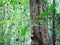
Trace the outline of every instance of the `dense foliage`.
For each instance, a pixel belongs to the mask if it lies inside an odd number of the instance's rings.
[[[23,0],[25,1],[21,0],[0,0],[0,45],[19,45],[17,44],[23,45],[21,44],[29,45],[30,39],[30,25],[29,27],[30,23],[30,21],[29,14],[30,16],[29,11],[30,13],[29,8],[29,0]]]
[[[31,34],[30,21],[30,5],[28,4],[30,4],[29,0],[0,0],[0,45],[30,45],[31,43],[31,38],[30,40],[31,36],[30,38]],[[35,17],[38,18],[46,18],[46,23],[47,23],[46,26],[48,30],[48,35],[51,45],[52,45],[52,34],[53,36],[52,32],[53,28],[52,29],[53,25],[53,20],[52,22],[53,18],[53,12],[55,9],[55,18],[54,16],[55,20],[54,18],[55,24],[55,29],[56,33],[55,31],[56,35],[56,44],[57,45],[57,44],[60,45],[60,38],[59,40],[60,36],[60,32],[59,34],[60,30],[60,2],[59,4],[60,0],[55,0],[55,2],[54,4],[52,0],[43,0],[43,7],[44,11],[37,16]],[[40,21],[40,24],[42,25],[46,24],[45,23],[44,21]]]

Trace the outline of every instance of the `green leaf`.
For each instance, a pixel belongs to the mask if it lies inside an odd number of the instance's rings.
[[[50,12],[53,12],[56,6],[56,4],[51,4],[50,7]]]
[[[27,27],[28,26],[22,28],[22,36],[25,36],[28,29]]]
[[[50,13],[46,12],[42,12],[44,13],[40,13],[37,17],[38,18],[42,18],[50,15]]]

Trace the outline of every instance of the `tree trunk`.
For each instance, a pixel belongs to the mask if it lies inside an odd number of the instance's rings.
[[[53,30],[52,32],[53,34],[53,45],[57,45],[55,44],[56,40],[56,36],[55,27],[55,9],[54,9],[52,17],[53,18],[52,23],[53,21],[53,28],[52,26]],[[55,4],[55,0],[53,0],[53,4]]]
[[[44,26],[41,26],[40,23],[41,19],[42,20],[46,23],[46,19],[44,18],[36,18],[36,16],[40,14],[42,11],[43,13],[42,4],[42,0],[30,0],[30,12],[31,24],[32,31],[31,34],[32,34],[31,37],[31,45],[49,45],[49,42],[47,37],[47,33],[46,24]]]

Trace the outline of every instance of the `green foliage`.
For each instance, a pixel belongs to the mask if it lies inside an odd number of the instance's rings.
[[[14,8],[15,6],[16,8],[19,6],[19,2],[18,4],[17,0],[10,0],[10,4],[12,4]]]
[[[28,5],[29,1],[30,0],[23,0],[25,1],[22,0],[21,1],[23,5],[24,6],[28,6],[29,4]]]
[[[52,19],[52,14],[55,8],[56,8],[56,4],[51,4],[49,7],[49,11],[47,13],[46,11],[41,13],[40,14],[35,17],[37,18],[43,18]],[[42,21],[42,22],[39,23],[42,25],[46,24]],[[60,14],[55,14],[58,16]]]
[[[25,27],[22,28],[22,36],[25,36],[28,29],[26,25]]]
[[[29,29],[28,29],[29,27],[28,26],[29,23],[28,22],[31,21],[29,20],[29,4],[28,3],[29,3],[29,0],[0,0],[0,43],[1,45],[5,44],[4,45],[9,45],[9,43],[11,43],[11,45],[19,45],[16,43],[19,42],[19,44],[21,44],[21,42],[24,43],[22,42],[23,41],[22,38],[25,38],[26,37],[29,40],[30,39],[30,33],[28,34],[27,33]],[[19,38],[18,41],[16,41],[16,38]],[[22,25],[24,25],[24,27]],[[3,43],[3,44],[1,44],[1,43]],[[28,37],[27,36],[28,35]],[[2,42],[2,41],[4,41]],[[28,38],[29,38],[29,39]],[[2,39],[2,40],[1,39]],[[10,41],[10,42],[9,42]]]
[[[56,13],[56,17],[60,16],[60,13]]]
[[[51,15],[55,8],[56,8],[56,4],[51,4],[49,10],[50,8],[49,12],[45,12],[41,13],[36,17],[38,18],[42,18],[47,17],[49,19],[53,18],[52,17],[52,15]]]
[[[41,18],[45,17],[50,16],[50,13],[46,12],[42,12],[44,13],[40,13],[37,17],[37,18]]]
[[[6,24],[10,22],[10,20],[5,20],[5,19],[1,21],[0,24],[1,25],[2,25]]]
[[[7,4],[7,0],[0,0],[0,5],[4,5]]]
[[[50,7],[50,12],[53,12],[56,7],[56,4],[51,4]]]
[[[43,27],[46,23],[42,20],[40,22],[41,27],[42,25]]]
[[[7,3],[7,0],[3,0],[2,3],[5,4]]]

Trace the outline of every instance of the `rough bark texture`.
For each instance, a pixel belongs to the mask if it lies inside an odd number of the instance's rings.
[[[42,12],[43,12],[42,9],[42,0],[30,0],[30,11],[31,23],[32,32],[30,33],[32,34],[31,37],[31,45],[49,45],[49,42],[47,36],[47,32],[46,25],[42,26],[40,25],[40,21],[43,20],[46,24],[45,18],[41,18],[37,19],[36,16]]]

